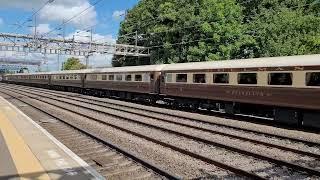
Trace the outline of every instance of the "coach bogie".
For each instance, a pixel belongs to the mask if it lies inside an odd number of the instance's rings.
[[[302,120],[303,118],[303,126],[313,128],[318,128],[319,130],[320,126],[320,112],[314,111],[309,111],[305,110],[307,111],[303,111]]]
[[[274,118],[276,122],[293,126],[301,126],[302,124],[301,113],[300,111],[295,109],[281,108],[275,108],[274,114]]]

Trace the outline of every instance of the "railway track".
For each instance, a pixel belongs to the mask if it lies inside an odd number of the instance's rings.
[[[222,168],[226,170],[226,171],[230,171],[241,177],[242,176],[253,179],[266,179],[253,173],[242,170],[225,164],[220,162],[218,162],[212,159],[204,157],[200,155],[190,152],[178,147],[159,141],[156,140],[139,134],[134,132],[131,132],[123,128],[119,127],[116,127],[119,129],[123,131],[127,132],[136,136],[161,145],[161,146],[166,147],[183,154],[187,155],[191,157],[202,161]],[[11,91],[10,93],[6,92],[3,92],[3,89],[1,89],[0,92],[7,95],[12,96],[19,99],[28,97],[28,95],[16,92],[17,91]],[[90,119],[96,121],[100,121],[102,124],[101,120],[96,119],[91,117]],[[30,103],[25,102],[25,100],[21,100],[25,103],[26,103],[31,106],[35,106]],[[34,97],[30,97],[33,99],[37,99],[37,101],[41,101],[41,100]],[[61,109],[65,109],[65,107],[60,107]],[[80,113],[74,112],[72,113],[76,114]],[[81,114],[81,116],[86,116],[83,114]],[[14,95],[10,94],[12,93],[16,94]],[[235,177],[232,175],[233,178],[230,179],[232,179]],[[47,102],[44,103],[48,104]],[[72,112],[69,110],[68,110],[68,111]]]
[[[264,136],[273,137],[279,139],[284,139],[295,142],[306,144],[312,146],[320,146],[320,141],[318,142],[312,141],[298,135],[294,137],[292,137],[280,134],[272,133],[255,128],[251,128],[241,127],[233,125],[228,124],[224,124],[198,118],[198,113],[197,118],[190,116],[188,112],[187,115],[183,114],[176,114],[176,112],[165,111],[162,109],[157,108],[151,109],[139,104],[134,104],[128,105],[130,103],[124,104],[124,102],[107,99],[108,100],[93,97],[91,96],[85,96],[67,92],[63,92],[44,89],[39,90],[39,88],[28,87],[24,86],[23,88],[59,97],[71,99],[80,102],[84,102],[92,105],[96,105],[124,112],[130,113],[160,120],[166,121],[166,119],[176,119],[176,122],[172,121],[170,122],[175,123],[182,125],[189,126],[185,123],[179,123],[188,121],[200,124],[207,124],[213,126],[217,126],[220,128],[225,128],[232,129],[247,133],[259,134]],[[209,130],[210,132],[228,136],[228,134],[218,131]],[[142,110],[147,113],[141,113]],[[251,141],[247,137],[246,141],[247,140]],[[204,127],[201,129],[205,131]],[[196,127],[193,125],[194,129]],[[137,111],[140,111],[138,114]]]
[[[61,98],[68,99],[79,102],[106,108],[111,109],[118,111],[122,113],[128,113],[154,119],[160,121],[177,125],[184,127],[190,128],[201,131],[233,138],[252,143],[264,145],[270,147],[277,148],[286,151],[288,151],[302,155],[305,155],[320,159],[320,154],[310,152],[297,149],[293,147],[288,147],[281,145],[250,138],[248,137],[244,137],[215,130],[209,128],[205,128],[191,125],[182,121],[187,121],[180,116],[178,121],[173,121],[172,118],[177,116],[171,116],[171,117],[167,114],[170,117],[164,118],[160,112],[156,112],[131,106],[116,103],[112,103],[97,99],[93,99],[81,97],[77,97],[65,95],[62,93],[55,93],[44,91],[38,91],[35,89],[31,89],[34,91],[52,96]],[[320,146],[320,144],[314,142],[306,141],[300,139],[296,139],[289,137],[279,136],[283,139],[292,141],[299,142],[313,146]],[[265,135],[269,135],[271,134],[259,133]],[[245,129],[240,129],[243,131]],[[278,135],[274,137],[279,137]],[[255,133],[258,133],[256,130]],[[153,115],[150,113],[154,113]]]
[[[66,108],[53,102],[52,101],[68,104],[80,108],[85,108],[95,112],[116,118],[150,128],[156,129],[171,134],[208,145],[220,148],[224,148],[225,150],[230,151],[244,155],[253,157],[254,159],[258,159],[280,166],[285,166],[298,171],[302,171],[311,175],[315,175],[319,176],[320,174],[318,169],[312,167],[308,167],[298,163],[289,162],[257,153],[218,142],[212,141],[208,139],[195,136],[184,133],[181,133],[181,131],[173,130],[163,126],[149,124],[144,121],[140,121],[135,118],[130,118],[119,115],[120,113],[130,113],[136,116],[139,115],[145,118],[152,118],[163,123],[171,123],[171,126],[177,126],[177,125],[197,131],[202,131],[207,133],[216,134],[239,140],[248,142],[254,144],[258,144],[273,148],[279,149],[283,151],[287,151],[312,158],[319,158],[318,154],[277,145],[261,141],[240,137],[233,135],[210,130],[206,128],[202,128],[172,121],[166,120],[165,118],[161,118],[139,113],[131,112],[128,110],[120,110],[114,107],[113,110],[118,110],[118,113],[107,112],[99,109],[100,108],[107,108],[112,109],[112,107],[94,102],[85,102],[80,100],[75,97],[66,96],[60,93],[56,94],[48,91],[47,92],[33,89],[32,90],[46,95],[40,95],[41,97],[36,97],[36,93],[32,92],[30,88],[26,88],[19,86],[15,86],[20,92],[14,90],[13,93],[18,93],[23,96],[27,96],[30,98],[34,98],[44,103],[50,104],[54,106],[60,106],[60,108]],[[241,169],[228,166],[218,161],[213,161],[213,159],[208,160],[204,156],[198,157],[200,155],[180,148],[180,149],[162,141],[157,140],[157,143],[193,157],[196,157],[201,160],[215,165],[222,168],[230,170],[237,174],[245,173],[244,168]],[[95,119],[89,116],[84,113],[82,114],[74,110],[68,109],[68,110],[82,115],[108,125],[115,127],[124,131],[129,132],[130,130],[102,121],[98,118]],[[141,137],[144,135],[131,131],[131,133]],[[144,139],[155,142],[155,140],[145,136]],[[247,172],[246,176],[256,175],[252,172]],[[270,178],[267,176],[255,176],[262,178]],[[43,99],[50,99],[52,102],[49,102]],[[313,165],[318,167],[318,164]],[[2,86],[2,88],[6,88]]]
[[[181,179],[181,178],[170,173],[145,160],[134,155],[118,146],[91,134],[91,133],[77,127],[54,115],[50,114],[38,107],[24,100],[21,100],[21,96],[15,96],[7,93],[2,93],[9,97],[5,99],[16,100],[20,102],[18,107],[33,107],[29,111],[25,112],[29,116],[33,114],[35,110],[47,116],[47,118],[36,121],[39,124],[64,144],[72,150],[107,179],[142,179],[140,180],[149,179]]]

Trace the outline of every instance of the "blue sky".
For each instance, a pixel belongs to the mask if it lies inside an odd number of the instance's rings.
[[[10,1],[4,0],[0,0],[1,5],[0,10],[0,32],[15,32],[27,34],[30,33],[30,27],[26,27],[33,25],[33,22],[26,23],[24,27],[20,28],[16,31],[18,26],[13,24],[24,22],[29,19],[32,14],[32,9],[38,9],[48,0],[10,0],[17,3],[10,3]],[[117,18],[113,17],[113,13],[120,12],[131,8],[137,4],[138,0],[119,0],[115,1],[109,0],[103,0],[98,4],[91,10],[84,13],[77,18],[73,19],[76,21],[83,18],[93,11],[92,10],[96,12],[96,23],[93,22],[94,28],[95,33],[102,35],[107,35],[112,34],[113,36],[117,35],[118,30],[120,22],[123,18]],[[46,9],[44,8],[39,12],[38,19],[38,24],[49,24],[51,29],[56,27],[62,23],[63,19],[58,20],[54,20],[46,18],[40,18],[41,14],[45,13]],[[83,29],[91,26],[91,24],[86,22],[81,25],[76,26],[72,23],[68,23],[66,27],[67,35],[75,31],[75,29]],[[65,19],[71,19],[72,15],[80,12],[82,8],[79,8],[78,10],[73,13],[65,15]],[[95,3],[98,0],[73,0],[71,1],[88,2],[91,4]],[[64,0],[55,0],[50,6],[61,3],[62,5]],[[66,7],[72,9],[72,4]],[[30,7],[27,7],[24,5],[29,3]],[[86,8],[86,6],[83,6],[82,10]],[[22,3],[19,6],[19,1]],[[26,3],[25,1],[31,1]],[[76,4],[74,6],[80,6]]]
[[[136,5],[139,0],[102,0],[102,1],[79,16],[75,18],[66,25],[65,34],[66,38],[70,38],[75,34],[79,35],[76,39],[81,40],[86,39],[87,32],[85,30],[92,26],[94,31],[94,39],[102,39],[107,42],[115,42],[121,20],[123,20],[123,16],[118,16],[126,11],[125,10],[130,9]],[[29,34],[33,34],[34,28],[34,22],[27,21],[35,10],[37,10],[45,4],[49,0],[0,0],[1,7],[0,8],[0,32],[14,33]],[[44,7],[37,15],[38,34],[44,34],[50,31],[50,36],[55,37],[61,36],[63,30],[56,30],[51,32],[54,29],[59,27],[63,20],[67,20],[100,0],[56,0]],[[110,59],[113,57],[109,55],[108,57],[102,56],[93,57],[91,63],[93,66],[106,65],[110,64]],[[49,63],[45,66],[49,66],[49,69],[55,69],[55,56],[49,56]],[[38,55],[27,55],[31,58],[36,58]]]

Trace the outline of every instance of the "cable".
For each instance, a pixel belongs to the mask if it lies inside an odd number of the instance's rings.
[[[44,7],[53,2],[55,1],[53,0],[48,0],[47,2],[36,11],[28,18],[26,19],[28,20],[24,21],[21,25],[19,25],[19,20],[17,24],[20,26],[18,27],[16,28],[14,32],[16,32],[19,28],[23,27],[24,24],[30,21],[27,21],[35,15],[39,13]]]
[[[65,25],[67,24],[77,17],[90,9],[99,3],[105,0],[97,0],[97,1],[85,9],[79,13],[73,16],[69,19],[56,27],[50,31],[41,35],[41,38],[43,38],[43,37],[48,35],[53,32],[57,30],[59,30],[60,27]]]

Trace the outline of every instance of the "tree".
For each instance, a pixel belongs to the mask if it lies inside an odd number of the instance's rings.
[[[86,67],[85,65],[81,63],[79,59],[74,57],[70,57],[72,58],[66,59],[68,60],[64,63],[63,70],[76,70],[85,69]]]
[[[114,56],[114,65],[119,66],[166,63],[175,63],[245,58],[272,56],[281,56],[320,53],[320,21],[319,17],[320,11],[320,0],[209,0],[141,0],[133,9],[129,10],[125,19],[121,24],[119,35],[118,43],[129,44],[135,44],[136,39],[135,34],[139,34],[138,39],[138,45],[142,46],[151,47],[151,56],[150,61],[142,58]]]
[[[140,34],[144,34],[138,44],[142,46],[153,47],[151,53],[151,64],[162,63],[175,63],[195,61],[202,61],[234,58],[239,50],[252,41],[249,36],[245,36],[245,28],[242,24],[243,19],[242,8],[236,2],[236,0],[169,0],[141,0],[138,5],[128,12],[126,19],[121,25],[118,43],[126,43],[133,44],[135,39],[124,35],[133,33],[137,31]],[[138,65],[136,58],[130,58],[122,59],[116,56],[116,60],[120,60],[119,65]]]
[[[256,13],[247,15],[248,23],[248,27],[251,33],[250,35],[254,37],[256,41],[256,49],[252,50],[256,57],[283,56],[295,55],[312,54],[320,53],[320,28],[319,6],[317,1],[303,0],[287,0],[283,1],[277,0],[271,2],[267,0],[260,0],[258,4],[256,0],[256,5],[250,4],[248,8],[249,9]]]

